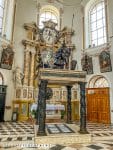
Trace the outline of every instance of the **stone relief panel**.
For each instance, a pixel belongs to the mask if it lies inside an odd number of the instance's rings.
[[[17,88],[16,91],[16,99],[20,99],[21,97],[21,95],[22,93],[20,88]]]
[[[23,88],[23,98],[27,98],[28,96],[28,89],[27,88]]]

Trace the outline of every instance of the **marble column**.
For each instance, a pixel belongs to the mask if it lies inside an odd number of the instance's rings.
[[[41,80],[39,87],[38,103],[37,115],[38,113],[37,117],[38,125],[39,123],[38,131],[37,135],[44,136],[46,135],[45,125],[46,113],[46,92],[48,81],[46,80]]]
[[[67,123],[72,123],[72,114],[71,101],[71,90],[72,86],[67,86]]]
[[[34,83],[34,71],[35,67],[34,69],[35,65],[35,52],[31,52],[30,66],[30,73],[29,82],[29,86],[33,87]]]
[[[86,127],[86,108],[85,95],[85,84],[87,83],[83,82],[79,82],[80,88],[80,131],[78,131],[82,134],[87,134],[88,133]]]
[[[24,85],[28,86],[29,82],[29,69],[30,63],[30,59],[29,46],[26,46],[24,53],[24,76],[23,85]]]

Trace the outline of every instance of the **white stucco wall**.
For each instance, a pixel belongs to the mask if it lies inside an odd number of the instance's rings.
[[[77,4],[78,5],[72,6],[65,6],[64,9],[63,22],[63,26],[66,26],[71,28],[72,27],[72,23],[73,13],[74,15],[73,24],[73,28],[75,32],[75,34],[72,39],[73,44],[75,44],[76,48],[73,53],[72,58],[76,60],[77,60],[77,69],[80,70],[81,70],[81,59],[80,61],[81,55],[81,50],[83,47],[82,38],[83,34],[82,19],[82,8],[81,6]]]
[[[15,21],[14,36],[14,42],[15,52],[16,50],[15,55],[15,66],[19,66],[23,71],[24,57],[24,46],[22,44],[22,40],[26,38],[26,34],[24,29],[23,27],[24,23],[28,23],[34,21],[36,22],[36,6],[34,1],[30,0],[18,0],[17,2],[16,17]]]

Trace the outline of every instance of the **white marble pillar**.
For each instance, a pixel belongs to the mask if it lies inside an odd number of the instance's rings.
[[[29,86],[33,87],[34,85],[34,74],[35,60],[35,51],[34,51],[30,53],[32,54],[31,55],[30,58],[31,56],[30,61],[30,73],[29,82]]]
[[[30,48],[29,45],[26,45],[26,47],[24,53],[24,76],[23,85],[24,85],[28,86],[29,80],[29,73],[30,59],[30,50],[29,52]]]

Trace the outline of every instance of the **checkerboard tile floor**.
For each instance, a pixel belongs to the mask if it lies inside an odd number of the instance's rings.
[[[6,146],[6,148],[10,147],[8,148],[24,143],[29,143],[33,144],[34,142],[34,129],[33,125],[28,124],[30,123],[20,122],[19,123],[13,122],[2,122],[4,123],[0,123],[0,146],[4,148],[4,150]]]
[[[19,123],[13,122],[3,122],[5,123],[0,123],[0,149],[17,150],[31,150],[40,149],[42,148],[24,147],[20,147],[17,145],[22,144],[35,144],[34,137],[35,135],[34,130],[34,126],[28,123],[24,122],[17,122]],[[93,140],[93,142],[89,144],[81,144],[55,145],[50,148],[43,148],[41,149],[56,150],[113,150],[113,125],[106,125],[102,124],[88,123],[87,126],[88,131],[92,134]],[[76,123],[75,125],[78,125],[79,128],[79,123]],[[104,139],[104,138],[108,137],[108,140]],[[99,140],[97,142],[97,136]],[[77,130],[76,132],[73,134],[76,134]],[[101,138],[104,137],[103,139]],[[73,127],[74,125],[73,123]]]
[[[93,138],[94,137],[102,137],[106,136],[110,137],[113,136],[113,124],[109,125],[101,124],[92,123],[88,123],[87,126],[87,128],[90,134],[91,132]]]

